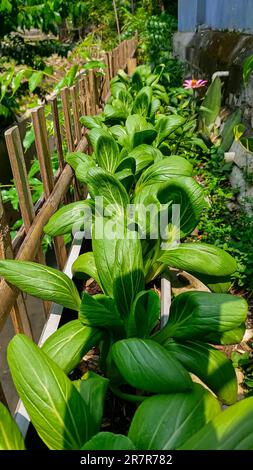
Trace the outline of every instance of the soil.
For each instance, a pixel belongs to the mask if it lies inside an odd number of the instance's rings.
[[[105,431],[117,433],[122,434],[127,434],[134,414],[136,410],[137,404],[126,401],[114,396],[109,389],[105,402],[104,415],[103,421],[101,427],[101,431]]]
[[[100,286],[98,284],[95,280],[91,278],[87,280],[82,289],[90,295],[94,295],[102,293]]]

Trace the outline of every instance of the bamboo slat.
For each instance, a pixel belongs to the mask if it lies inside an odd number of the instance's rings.
[[[107,51],[104,56],[104,61],[106,66],[105,73],[104,87],[103,94],[103,101],[107,100],[106,99],[106,97],[109,91],[110,85],[110,67],[109,58],[109,54]]]
[[[50,195],[53,189],[54,183],[54,179],[51,160],[47,130],[44,110],[44,106],[41,106],[31,111],[35,137],[35,143],[38,157],[43,185],[46,198]]]
[[[17,126],[14,126],[6,131],[5,136],[8,152],[19,200],[19,205],[24,224],[25,232],[28,233],[35,216],[35,212],[32,200],[31,190],[30,189],[23,151],[19,130]],[[19,311],[21,311],[24,307],[26,311],[25,303],[19,298],[17,301],[18,303],[18,311],[12,315],[13,325],[16,332],[22,332],[22,319]],[[38,252],[36,256],[38,262],[45,262],[43,258],[41,249],[38,242]],[[45,314],[47,314],[49,307],[48,303],[44,301],[44,306]]]
[[[124,63],[123,67],[125,70],[127,63],[127,40],[125,40],[124,43],[124,49],[123,47],[124,53]]]
[[[89,84],[89,80],[87,75],[85,75],[84,78],[85,93],[86,97],[86,114],[88,115],[92,114],[92,109],[91,102],[92,96],[90,92]]]
[[[35,218],[27,235],[15,259],[26,261],[34,258],[38,248],[38,242],[42,235],[44,227],[59,205],[61,200],[65,196],[73,177],[72,169],[67,164],[58,180],[52,193],[46,201],[42,208]],[[7,284],[5,280],[2,280],[0,284],[0,297],[1,301],[0,306],[0,331],[3,326],[14,303],[18,295],[18,291]]]
[[[68,151],[72,153],[75,149],[75,142],[72,125],[71,119],[70,104],[70,88],[66,87],[62,89],[61,93],[63,108],[66,135]],[[78,182],[74,176],[73,181],[73,182],[75,197],[77,200],[80,199],[80,190]]]
[[[73,113],[74,126],[75,134],[75,144],[76,146],[81,139],[81,132],[80,115],[78,97],[78,92],[77,85],[73,85],[70,89],[70,93],[72,105]]]
[[[6,406],[4,407],[8,408],[8,404],[5,396],[4,391],[2,387],[1,382],[0,383],[0,402],[1,402]]]
[[[87,111],[86,102],[86,95],[85,78],[83,77],[81,77],[78,83],[79,85],[79,91],[81,114],[82,116],[86,115]]]
[[[124,68],[124,42],[121,42],[119,46],[119,66],[121,69]]]
[[[62,171],[65,165],[63,151],[62,145],[62,141],[60,125],[58,108],[57,101],[57,96],[55,95],[50,98],[49,102],[51,106],[51,109],[54,126],[54,134],[56,145],[57,153],[58,155],[59,167]]]
[[[28,176],[25,164],[25,160],[19,130],[17,126],[16,126],[9,129],[5,132],[5,136],[9,158],[18,195],[19,199],[19,204],[21,213],[23,220],[24,226],[27,233],[33,220],[35,216],[35,213],[33,205],[31,192],[28,179]]]
[[[51,156],[48,137],[45,116],[44,107],[42,106],[32,111],[32,116],[35,134],[35,142],[38,155],[44,191],[45,199],[48,199],[53,190],[54,186],[54,179],[52,167]],[[66,249],[64,251],[62,241],[59,236],[54,239],[54,244],[56,248],[56,255],[58,266],[62,268],[65,264],[67,258],[67,254]],[[42,251],[41,246],[38,249],[38,261],[45,265],[45,258]],[[46,301],[42,303],[44,303],[45,314],[47,315],[49,311],[50,307],[50,303]]]
[[[89,88],[91,107],[91,114],[94,115],[96,114],[97,110],[97,100],[96,89],[94,72],[93,70],[89,70],[88,74],[89,82]]]
[[[10,307],[10,312],[13,325],[15,333],[23,333],[32,338],[33,338],[29,317],[28,317],[25,305],[21,296],[18,297],[18,292],[16,289],[9,287],[9,288],[15,295],[12,305]],[[0,259],[13,259],[13,252],[12,247],[9,227],[7,223],[4,209],[0,191]],[[2,301],[5,299],[0,297]]]
[[[108,53],[109,69],[109,76],[110,80],[112,79],[114,75],[113,70],[113,64],[112,51],[109,51]]]
[[[116,74],[121,67],[120,62],[120,46],[117,46],[116,51],[116,59],[117,69]]]
[[[25,334],[32,339],[33,339],[33,337],[31,325],[26,305],[24,300],[24,296],[23,293],[19,293],[19,294],[10,313],[13,326],[14,330],[16,334],[21,333]]]
[[[74,149],[74,140],[71,122],[70,105],[70,93],[69,88],[66,87],[61,90],[61,96],[63,107],[64,120],[67,143],[68,151],[73,153]]]
[[[116,49],[115,47],[112,51],[112,76],[114,77],[117,73],[118,68],[117,65],[117,56]]]
[[[136,67],[137,63],[136,58],[128,58],[127,65],[127,72],[130,77],[133,73]]]
[[[127,59],[130,58],[130,40],[128,40],[126,46],[127,55]]]

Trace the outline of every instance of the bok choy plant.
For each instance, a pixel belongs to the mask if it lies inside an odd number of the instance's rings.
[[[248,398],[222,411],[216,398],[199,384],[195,384],[190,392],[164,395],[155,395],[144,400],[135,413],[127,436],[110,432],[94,432],[91,418],[86,419],[79,428],[74,429],[69,423],[68,419],[72,410],[73,424],[78,422],[76,415],[78,407],[74,408],[74,399],[65,402],[63,397],[57,407],[51,408],[47,402],[49,399],[42,395],[42,390],[38,388],[39,396],[31,393],[31,400],[27,407],[30,412],[30,407],[35,406],[39,414],[32,420],[37,430],[40,426],[40,435],[47,446],[51,449],[61,450],[67,448],[70,440],[71,449],[75,449],[77,438],[83,442],[78,448],[86,450],[171,450],[175,449],[194,450],[252,450],[252,420],[253,398]],[[0,426],[5,431],[1,433],[0,450],[25,450],[25,444],[16,424],[3,405],[0,405]],[[100,379],[92,377],[93,382],[87,388],[88,379],[79,381],[79,391],[81,384],[87,392],[74,394],[76,402],[85,406],[85,399],[89,393],[90,416],[94,413],[94,404],[100,409],[103,396]],[[18,352],[22,341],[23,348],[33,348],[31,341],[24,337],[19,336],[13,340],[12,349]],[[51,382],[51,374],[47,377],[49,385],[50,403],[53,404],[58,391],[62,391],[60,383],[57,387],[56,382]],[[36,359],[43,357],[41,364],[44,373],[47,361],[36,346]],[[89,429],[92,438],[87,440],[82,437],[83,428]],[[53,433],[57,436],[58,444],[50,442],[49,436],[53,425]],[[54,378],[62,377],[59,368]],[[38,385],[38,375],[35,375],[35,386]],[[66,413],[62,423],[59,417]],[[39,418],[40,411],[46,419]],[[180,408],[180,420],[178,414]],[[56,414],[59,409],[60,413]]]
[[[236,400],[237,381],[232,364],[221,351],[214,348],[210,344],[232,344],[241,339],[244,333],[247,305],[244,300],[227,294],[214,294],[202,292],[187,292],[176,297],[172,304],[171,313],[168,323],[158,332],[154,332],[158,324],[160,312],[159,295],[152,290],[145,290],[145,277],[141,241],[137,236],[128,239],[116,240],[103,238],[93,240],[93,260],[91,253],[82,255],[80,272],[90,274],[88,267],[92,266],[92,273],[100,285],[103,293],[91,296],[86,292],[79,298],[73,282],[64,275],[49,267],[43,278],[43,288],[37,287],[36,282],[40,274],[40,266],[36,263],[23,263],[19,261],[7,260],[0,262],[0,273],[11,283],[27,292],[41,298],[59,302],[68,307],[72,305],[78,312],[78,320],[71,321],[55,332],[42,347],[43,351],[67,373],[77,366],[81,358],[93,345],[101,344],[101,362],[108,377],[114,393],[121,396],[120,386],[127,384],[133,387],[133,392],[127,395],[123,392],[124,397],[136,401],[145,398],[147,393],[164,393],[188,391],[193,387],[188,371],[194,373],[225,403],[230,404]],[[143,396],[136,395],[136,389],[142,390]]]
[[[54,214],[44,229],[47,234],[54,236],[70,233],[74,230],[81,231],[90,231],[95,219],[95,215],[99,215],[107,220],[111,217],[118,226],[125,226],[125,220],[130,208],[134,214],[131,222],[137,225],[142,237],[142,247],[146,282],[150,282],[169,266],[178,268],[193,273],[214,290],[223,291],[227,289],[229,276],[236,271],[236,264],[232,257],[217,247],[198,243],[185,243],[181,245],[175,245],[176,238],[183,240],[190,235],[199,222],[201,214],[206,205],[202,188],[192,176],[192,166],[187,160],[179,156],[163,157],[159,150],[142,143],[121,160],[119,148],[113,137],[101,134],[102,130],[94,127],[92,137],[94,143],[96,159],[82,154],[72,154],[68,158],[80,180],[87,183],[90,195],[90,199],[73,203],[60,209]],[[157,230],[158,220],[163,214],[167,215],[168,221],[172,219],[173,206],[180,206],[180,212],[178,216],[179,234],[173,224],[168,222],[159,233],[155,237],[153,232]],[[103,208],[99,205],[103,200]]]
[[[75,283],[58,270],[31,262],[0,260],[0,275],[12,285],[38,298],[55,302],[75,311],[77,316],[53,333],[40,348],[23,335],[16,335],[8,346],[8,361],[14,383],[38,434],[49,449],[121,450],[142,449],[253,449],[252,422],[253,398],[248,398],[237,404],[237,379],[232,363],[218,346],[240,342],[244,334],[247,306],[244,299],[227,294],[230,277],[236,270],[235,260],[226,252],[212,245],[191,242],[191,234],[196,227],[206,206],[203,189],[194,179],[192,166],[187,159],[187,147],[195,120],[188,120],[183,106],[178,113],[173,111],[173,96],[160,82],[162,69],[152,73],[149,67],[140,66],[130,78],[122,71],[112,80],[110,101],[99,116],[84,116],[81,123],[90,130],[88,137],[93,150],[92,155],[76,152],[67,155],[66,160],[72,166],[79,182],[88,186],[89,198],[60,208],[51,218],[44,231],[52,236],[81,232],[92,240],[92,250],[79,256],[72,266],[74,276],[83,280],[94,278],[101,292],[92,296],[86,291],[78,292]],[[213,292],[188,291],[173,298],[168,322],[160,329],[160,299],[152,284],[159,275],[170,276],[171,268],[185,270],[204,282]],[[114,397],[131,402],[136,409],[127,435],[101,432],[105,399],[108,389]],[[0,448],[24,449],[25,445],[15,424],[5,409],[0,406],[0,425],[7,431],[0,442]],[[89,371],[79,380],[70,379],[85,354],[95,346],[99,348],[100,375]],[[229,405],[228,409],[221,411],[221,404]],[[204,145],[200,138],[194,145]]]
[[[105,293],[91,296],[84,291],[79,309],[74,284],[62,274],[57,278],[54,270],[48,269],[47,279],[43,278],[45,297],[60,302],[55,292],[58,283],[58,295],[62,294],[65,305],[69,306],[72,302],[79,311],[77,320],[70,321],[53,334],[40,349],[23,335],[16,335],[8,347],[8,360],[14,382],[21,398],[39,435],[50,449],[110,448],[118,442],[119,448],[129,448],[129,440],[113,435],[96,434],[100,428],[105,391],[108,385],[114,394],[122,399],[143,403],[136,411],[129,433],[132,448],[166,448],[166,442],[153,440],[153,435],[141,433],[146,427],[162,426],[156,410],[184,408],[184,413],[179,424],[180,432],[177,438],[167,433],[168,447],[175,448],[185,444],[192,435],[214,420],[220,427],[224,420],[218,418],[220,411],[218,400],[227,404],[235,403],[237,396],[237,382],[232,364],[224,354],[210,344],[231,343],[243,333],[247,307],[245,300],[226,294],[214,294],[202,292],[187,292],[176,297],[172,304],[171,315],[168,322],[162,330],[155,332],[160,313],[160,303],[158,294],[152,290],[145,290],[141,241],[137,237],[126,240],[93,240],[94,257],[97,262],[95,274]],[[40,266],[33,263],[24,264],[18,261],[4,261],[0,263],[1,275],[6,267],[5,277],[19,288],[26,278],[25,291],[41,297],[41,291],[36,286]],[[82,356],[93,346],[100,344],[101,362],[105,363],[104,372],[108,379],[90,373],[80,381],[72,383],[66,375],[77,366]],[[218,398],[215,398],[201,386],[193,384],[189,371],[199,377]],[[175,426],[176,414],[161,412],[170,430]],[[210,427],[210,440],[202,444],[203,448],[214,445]],[[190,412],[195,403],[199,403],[193,417]],[[144,428],[138,428],[139,418],[143,423]],[[144,406],[146,419],[141,413]],[[49,431],[52,427],[55,431],[52,435]]]
[[[235,449],[252,450],[252,420],[253,398],[248,398],[233,405],[222,412],[217,398],[201,385],[192,383],[192,388],[187,392],[165,393],[142,397],[142,404],[136,410],[127,436],[106,432],[99,432],[107,383],[106,379],[93,373],[77,381],[71,382],[57,364],[27,338],[18,334],[11,342],[8,349],[8,359],[14,382],[38,433],[49,449],[123,450],[138,449],[166,450],[181,449],[215,450],[220,449],[228,450]],[[25,445],[15,424],[2,404],[0,410],[0,424],[4,429],[1,442],[1,449],[24,449]],[[121,342],[115,343],[114,358],[118,355],[117,347]],[[177,412],[180,408],[180,418]]]

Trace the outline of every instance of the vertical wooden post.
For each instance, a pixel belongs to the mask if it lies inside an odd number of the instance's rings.
[[[53,116],[54,130],[55,138],[59,164],[60,170],[62,171],[65,165],[63,151],[62,144],[62,140],[60,127],[59,116],[57,101],[57,97],[55,94],[49,101],[49,102],[51,106],[52,118]]]
[[[111,77],[112,79],[115,75],[115,47],[111,52]]]
[[[127,65],[127,60],[129,57],[129,40],[126,40],[125,48],[126,52],[126,63]]]
[[[20,209],[26,233],[28,232],[35,216],[31,193],[29,185],[28,176],[25,164],[24,154],[19,131],[17,125],[5,131],[5,138],[14,179],[18,195]],[[37,260],[44,263],[44,259],[40,245],[38,244]],[[47,315],[48,303],[44,301],[45,313]],[[19,328],[17,320],[13,319],[16,324],[16,328]]]
[[[54,186],[54,179],[51,161],[51,156],[49,148],[49,144],[44,111],[44,107],[42,106],[32,111],[32,116],[35,134],[35,141],[40,167],[45,196],[46,199],[48,199],[53,190]],[[62,237],[55,237],[54,242],[56,256],[58,265],[61,270],[64,266],[67,258],[66,250]],[[44,263],[45,262],[44,257],[42,252],[40,252],[40,261]],[[46,312],[49,312],[50,303],[46,302]]]
[[[23,333],[33,339],[32,331],[30,322],[23,299],[22,297],[19,297],[13,306],[10,313],[15,333]],[[6,219],[0,191],[0,259],[13,259],[13,253],[11,241],[9,228]]]
[[[31,111],[34,129],[35,137],[35,143],[40,166],[41,175],[45,194],[45,197],[48,198],[53,190],[54,184],[54,179],[51,161],[46,123],[45,115],[43,106],[39,106]]]
[[[117,47],[113,49],[113,76],[116,76],[117,73],[119,68],[118,59],[118,47]]]
[[[117,73],[118,69],[118,51],[117,46],[114,50],[114,77]]]
[[[129,42],[129,58],[131,58],[132,54],[132,39],[130,39]]]
[[[125,40],[124,51],[125,49],[125,61],[124,63],[125,67],[124,67],[125,69],[127,65],[128,53],[128,48],[127,43],[128,45],[128,40]]]
[[[81,114],[83,116],[85,116],[87,112],[86,105],[86,92],[85,83],[85,79],[83,76],[79,81],[79,94],[80,98]]]
[[[54,179],[51,161],[47,131],[45,115],[43,106],[39,106],[31,111],[33,126],[34,128],[36,149],[39,162],[41,175],[45,197],[47,199],[50,195],[53,189],[54,183]],[[37,258],[38,262],[45,264],[45,258],[42,249],[41,244],[38,243],[38,247]],[[43,302],[46,317],[50,308],[50,303],[46,301]]]
[[[122,67],[121,63],[122,61],[121,53],[122,47],[122,43],[120,43],[117,47],[118,64],[118,69],[121,69]]]
[[[136,32],[134,39],[134,52],[135,52],[138,45],[138,33]]]
[[[65,126],[66,135],[68,151],[73,153],[74,149],[74,140],[72,130],[71,120],[69,104],[69,88],[65,87],[61,90],[61,95],[63,107],[64,120]]]
[[[95,70],[93,71],[94,83],[94,94],[95,104],[96,114],[100,113],[102,111],[101,106],[101,98],[102,86],[102,82],[101,77],[97,75]]]
[[[75,139],[74,143],[75,147],[77,147],[81,139],[82,133],[80,119],[79,103],[78,98],[77,85],[73,85],[70,89],[70,93],[71,101],[73,112],[74,127],[75,133]],[[75,177],[74,182],[74,188],[77,199],[79,199],[82,195],[82,189],[77,179]]]
[[[89,80],[87,75],[85,75],[84,80],[85,89],[86,99],[86,105],[87,115],[93,114],[92,113],[92,108],[91,104],[92,96],[90,90],[89,84]]]
[[[64,153],[63,154],[62,140],[61,129],[59,115],[57,100],[57,95],[55,95],[50,98],[49,102],[51,106],[51,110],[54,126],[54,137],[55,139],[57,152],[60,171],[62,172],[65,166]],[[64,198],[64,202],[67,204],[71,202],[71,198],[69,192]]]
[[[137,58],[128,58],[127,65],[127,72],[130,77],[133,73],[135,69],[137,64],[136,59]]]
[[[106,67],[105,71],[104,82],[102,98],[104,102],[108,94],[110,85],[110,73],[109,56],[107,51],[104,56],[104,60]]]
[[[106,78],[107,90],[107,94],[109,90],[110,80],[110,65],[109,54],[107,51],[105,54],[105,59],[106,69],[105,74],[106,72]]]
[[[118,50],[118,68],[121,69],[123,64],[122,61],[122,44],[121,42],[117,48]]]
[[[69,88],[66,87],[61,90],[61,95],[63,107],[63,110],[65,126],[66,135],[68,151],[73,153],[75,149],[73,132],[72,127],[71,121],[70,104],[70,92]],[[78,182],[74,177],[73,182],[75,197],[77,200],[80,199],[80,190]]]
[[[81,139],[81,129],[80,118],[79,105],[77,87],[78,86],[74,85],[70,88],[70,93],[72,104],[73,111],[73,115],[75,134],[75,145],[77,146]]]
[[[5,138],[11,166],[14,179],[19,199],[19,204],[21,213],[23,220],[26,233],[27,233],[31,225],[35,215],[32,199],[25,162],[21,140],[18,128],[17,126],[8,129],[5,133]]]
[[[7,409],[9,409],[7,401],[2,387],[1,382],[0,383],[0,402],[4,404]]]
[[[116,74],[121,67],[121,63],[120,52],[121,47],[120,49],[120,44],[118,47],[117,45],[116,51],[116,55],[117,59],[116,64],[117,62],[117,69]]]
[[[122,68],[125,69],[126,63],[126,41],[125,39],[122,43]]]
[[[96,91],[95,79],[94,74],[94,70],[89,70],[88,74],[89,80],[90,101],[91,105],[91,111],[92,115],[95,115],[97,111],[96,106],[97,102]]]
[[[99,95],[102,102],[104,103],[105,99],[105,98],[107,94],[106,88],[107,88],[106,76],[107,68],[105,68],[103,78],[102,76],[102,81],[100,81],[100,91],[99,89],[100,94]],[[106,56],[104,53],[103,58],[103,60],[106,66]]]
[[[90,90],[89,81],[88,75],[85,75],[84,80],[85,87],[86,93],[86,103],[87,115],[90,116],[88,115],[92,114],[92,108],[91,104],[92,98]]]
[[[109,73],[110,81],[113,77],[113,55],[112,51],[109,51],[108,53],[109,69]]]
[[[132,41],[132,55],[134,55],[136,46],[136,38],[134,37]]]

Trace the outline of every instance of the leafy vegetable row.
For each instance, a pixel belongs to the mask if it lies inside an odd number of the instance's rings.
[[[53,301],[78,312],[78,318],[59,328],[40,348],[23,335],[14,336],[8,348],[8,361],[16,388],[40,437],[50,449],[252,449],[252,397],[237,404],[237,380],[231,361],[214,345],[238,343],[244,335],[247,304],[243,299],[227,294],[230,276],[236,271],[236,263],[230,255],[215,246],[190,242],[189,237],[197,224],[206,204],[201,187],[192,176],[192,166],[184,157],[188,145],[205,145],[196,136],[191,143],[184,144],[189,126],[194,124],[185,119],[183,106],[171,109],[170,101],[174,95],[164,84],[166,80],[160,68],[154,74],[147,66],[139,66],[130,79],[122,70],[111,84],[111,99],[100,116],[83,116],[82,123],[90,129],[89,138],[94,154],[71,153],[65,158],[73,168],[79,181],[88,185],[90,198],[63,207],[56,212],[45,228],[46,233],[56,236],[82,229],[92,235],[92,251],[79,256],[73,266],[73,274],[84,279],[93,277],[103,293],[91,296],[86,292],[79,294],[73,281],[55,269],[34,263],[9,260],[0,261],[0,275],[20,289],[42,299]],[[185,270],[205,282],[214,292],[186,292],[174,298],[168,323],[159,331],[160,298],[150,285],[159,275],[169,276],[171,267]],[[108,386],[116,397],[136,403],[136,410],[127,436],[100,432],[105,397]],[[99,345],[101,376],[90,371],[77,381],[71,381],[67,375],[76,368],[82,358],[92,347]],[[166,230],[154,237],[157,221],[148,210],[151,204],[160,218],[164,212],[171,217],[173,204],[180,204],[180,239],[187,242],[176,245],[178,235],[172,222],[167,223]],[[7,431],[0,443],[0,448],[24,448],[24,443],[17,429],[5,409],[0,407],[2,422]],[[130,203],[137,207],[130,225],[127,218],[127,208]],[[95,228],[98,218],[104,221],[101,236],[97,238]],[[197,376],[208,389],[193,382],[191,373]],[[233,406],[221,412],[221,403]],[[173,155],[171,150],[176,148],[181,155]],[[103,206],[96,203],[99,196]]]

